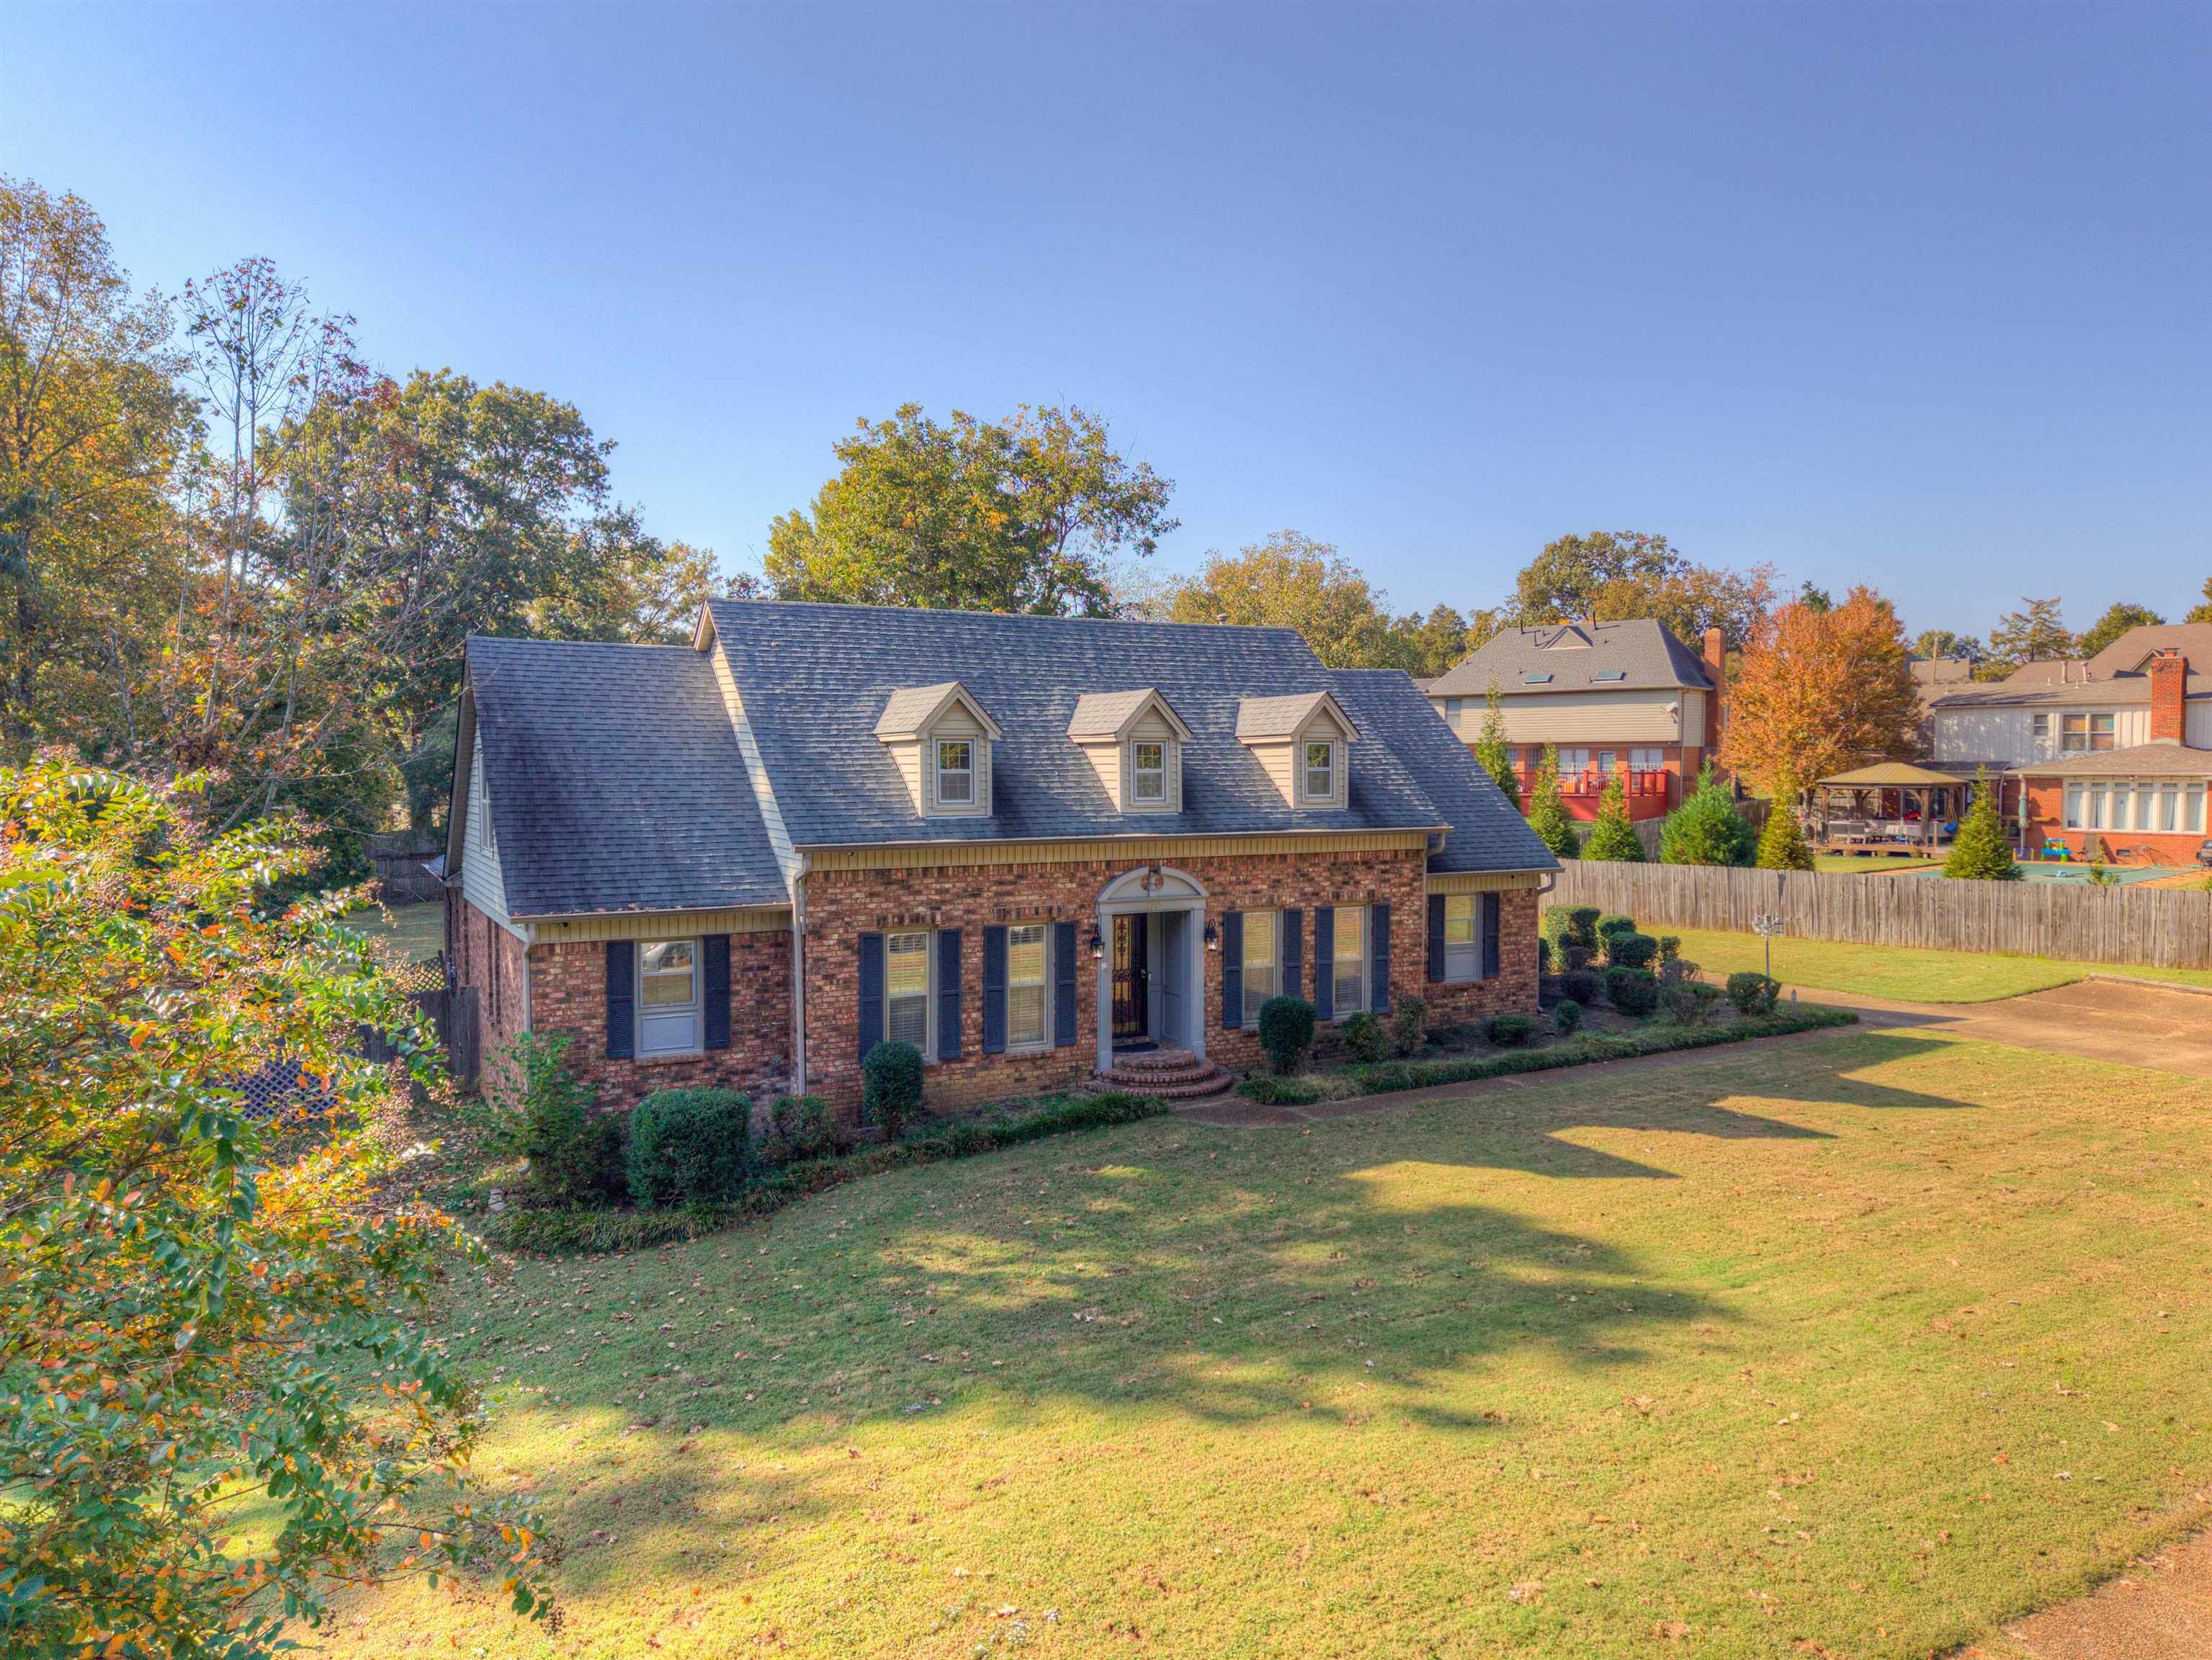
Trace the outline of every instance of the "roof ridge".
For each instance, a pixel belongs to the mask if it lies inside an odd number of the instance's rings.
[[[709,608],[744,606],[774,610],[878,613],[933,617],[977,617],[1042,623],[1079,624],[1247,634],[1298,634],[1297,629],[1286,624],[1238,624],[1124,617],[1072,617],[1035,613],[982,611],[963,608],[879,605],[864,603],[751,599],[732,596],[712,596],[705,602]]]

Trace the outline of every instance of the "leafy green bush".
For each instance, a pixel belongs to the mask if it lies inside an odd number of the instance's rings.
[[[1680,959],[1681,942],[1680,936],[1663,934],[1657,937],[1660,962],[1664,963],[1673,963]]]
[[[1340,1036],[1346,1049],[1355,1063],[1370,1064],[1380,1061],[1386,1057],[1389,1047],[1387,1035],[1379,1019],[1370,1012],[1363,1011],[1350,1015],[1341,1023]]]
[[[1601,978],[1596,972],[1585,969],[1575,969],[1559,976],[1559,986],[1563,1000],[1574,1001],[1586,1006],[1597,1001],[1601,994]]]
[[[1548,974],[1553,971],[1552,942],[1540,934],[1536,943],[1537,946],[1538,964],[1540,974]]]
[[[1535,1029],[1535,1021],[1528,1016],[1516,1013],[1504,1013],[1489,1018],[1485,1025],[1485,1036],[1489,1043],[1500,1048],[1516,1048],[1524,1045]]]
[[[1607,958],[1609,965],[1647,969],[1659,954],[1659,942],[1651,936],[1636,932],[1612,934],[1608,942]]]
[[[607,1131],[596,1127],[592,1089],[574,1076],[564,1059],[573,1040],[565,1034],[525,1032],[506,1045],[495,1063],[491,1085],[492,1138],[495,1145],[527,1159],[532,1187],[545,1203],[572,1207],[617,1201],[623,1189],[619,1164],[609,1189],[605,1169]]]
[[[1584,1009],[1582,1004],[1571,999],[1562,999],[1551,1011],[1555,1032],[1563,1038],[1573,1036],[1582,1026]]]
[[[1237,1085],[1237,1092],[1252,1101],[1264,1104],[1307,1104],[1320,1100],[1322,1090],[1311,1081],[1261,1073],[1243,1079]]]
[[[1680,976],[1662,979],[1658,990],[1659,1005],[1669,1018],[1682,1026],[1692,1027],[1705,1025],[1722,994],[1719,988]]]
[[[897,1041],[884,1041],[872,1048],[863,1060],[863,1119],[879,1127],[886,1141],[898,1141],[922,1107],[923,1055],[916,1045]]]
[[[1408,995],[1395,1000],[1391,1018],[1392,1049],[1400,1056],[1410,1055],[1419,1050],[1425,1041],[1428,1009],[1424,999]]]
[[[1779,982],[1757,971],[1741,971],[1730,975],[1726,983],[1726,996],[1730,1004],[1742,1015],[1755,1017],[1771,1013],[1776,1007],[1781,989]]]
[[[1566,915],[1565,939],[1587,950],[1595,950],[1598,945],[1597,925],[1602,912],[1599,907],[1583,905],[1562,907]]]
[[[1279,996],[1265,1000],[1260,1011],[1258,1023],[1259,1039],[1274,1072],[1283,1076],[1293,1073],[1302,1067],[1314,1039],[1316,1017],[1312,1005],[1300,998]]]
[[[1659,987],[1656,977],[1645,969],[1620,966],[1608,969],[1604,977],[1607,999],[1619,1012],[1640,1018],[1653,1012],[1657,1005]]]
[[[758,1152],[763,1163],[781,1164],[845,1150],[849,1139],[842,1135],[825,1100],[811,1094],[803,1097],[780,1096],[769,1109],[768,1126]]]
[[[629,1195],[642,1207],[726,1203],[737,1195],[751,1175],[750,1099],[741,1092],[720,1089],[691,1088],[655,1091],[641,1101],[631,1115],[627,1168]]]
[[[1634,918],[1620,914],[1607,914],[1600,917],[1595,925],[1595,933],[1598,942],[1609,950],[1614,937],[1638,933]]]

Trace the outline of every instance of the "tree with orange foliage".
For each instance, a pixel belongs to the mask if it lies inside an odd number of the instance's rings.
[[[1766,787],[1784,776],[1813,781],[1879,760],[1907,757],[1914,751],[1918,710],[1902,624],[1890,603],[1863,586],[1853,588],[1843,602],[1823,611],[1800,601],[1784,606],[1768,619],[1746,651],[1740,671],[1729,690],[1722,758],[1725,765]]]

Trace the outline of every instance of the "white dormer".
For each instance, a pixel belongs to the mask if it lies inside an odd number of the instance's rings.
[[[1255,755],[1288,805],[1304,809],[1342,811],[1347,806],[1350,751],[1358,734],[1349,716],[1330,692],[1318,691],[1283,696],[1247,697],[1239,700],[1237,736]]]
[[[1182,810],[1182,748],[1191,738],[1191,731],[1163,696],[1151,687],[1124,691],[1085,694],[1079,698],[1068,729],[1069,739],[1083,750],[1118,812],[1175,813]]]
[[[988,816],[991,811],[991,745],[1004,734],[982,706],[957,681],[893,691],[873,730],[893,755],[917,812],[927,816]]]

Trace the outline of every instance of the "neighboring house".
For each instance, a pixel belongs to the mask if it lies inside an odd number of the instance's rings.
[[[1328,670],[1293,631],[714,600],[686,648],[471,640],[461,697],[449,850],[448,938],[457,983],[476,990],[485,1056],[524,1030],[568,1033],[571,1061],[612,1107],[664,1085],[705,1083],[823,1095],[845,1111],[859,1104],[862,1055],[886,1037],[921,1048],[931,1104],[964,1104],[1080,1083],[1140,1051],[1189,1051],[1188,1088],[1219,1087],[1218,1067],[1257,1065],[1259,1006],[1277,991],[1310,997],[1325,1020],[1420,995],[1442,1023],[1535,1008],[1537,897],[1556,864],[1400,672]]]
[[[2025,850],[2063,843],[2076,856],[2142,864],[2189,865],[2207,835],[2206,787],[2212,776],[2212,678],[2192,671],[2191,663],[2212,663],[2212,624],[2139,626],[2089,659],[2029,662],[2003,680],[1953,690],[1930,702],[1928,716],[1929,763],[1965,777],[1984,767],[2002,781],[2002,807]]]
[[[1506,735],[1526,804],[1547,744],[1559,748],[1563,800],[1575,818],[1594,818],[1610,775],[1621,772],[1632,818],[1660,818],[1680,802],[1686,785],[1719,745],[1724,665],[1721,630],[1707,630],[1701,659],[1654,619],[1564,624],[1506,629],[1425,688],[1426,696],[1450,727],[1470,747],[1479,739],[1492,684],[1501,693]]]

